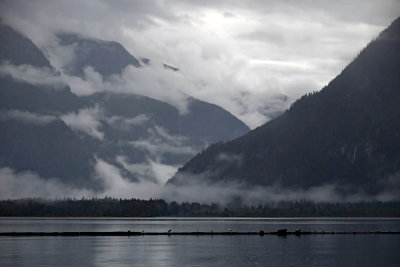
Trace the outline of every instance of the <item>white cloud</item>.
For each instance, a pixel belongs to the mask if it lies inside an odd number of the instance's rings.
[[[100,191],[94,191],[86,189],[72,187],[62,183],[58,178],[45,179],[33,172],[16,172],[10,168],[0,168],[0,199],[38,198],[49,199],[61,199],[67,197],[77,198],[88,197],[106,197],[104,196],[119,198],[134,198],[147,199],[159,196],[162,186],[153,182],[145,181],[138,183],[132,182],[124,178],[120,173],[118,168],[98,158],[95,167],[95,172],[96,178],[100,180],[105,186],[104,190]]]
[[[224,153],[224,152],[217,155],[215,160],[221,162],[230,163],[240,165],[242,161],[242,156],[238,154],[234,154]]]
[[[59,119],[55,116],[51,115],[46,115],[35,113],[25,111],[17,110],[7,110],[5,111],[1,111],[0,114],[0,120],[17,120],[22,122],[35,124],[40,125],[45,125],[57,120]]]
[[[119,163],[126,169],[131,173],[137,177],[140,181],[145,182],[152,182],[157,183],[154,173],[148,161],[147,162],[133,163],[128,163],[128,160],[123,156],[117,156],[116,159],[118,163]]]
[[[162,185],[163,185],[177,172],[178,168],[177,166],[173,166],[164,164],[158,162],[150,161],[151,166],[154,174],[155,176]]]
[[[106,117],[107,122],[111,124],[112,126],[120,129],[124,129],[128,130],[133,126],[138,126],[142,125],[147,122],[150,118],[150,116],[145,114],[141,114],[132,118],[128,118],[119,116],[116,116]]]
[[[129,163],[125,157],[121,156],[117,156],[116,160],[126,169],[131,173],[138,177],[140,181],[145,182],[154,182],[163,185],[175,174],[179,167],[176,166],[164,164],[148,158],[145,162],[137,163]]]
[[[56,179],[44,179],[32,172],[21,172],[17,173],[9,168],[0,168],[0,199],[14,199],[30,197],[31,198],[36,198],[53,199],[65,197],[86,197],[94,195],[94,193],[87,190],[70,187],[62,183]]]
[[[95,166],[95,178],[99,179],[105,187],[102,191],[96,191],[68,186],[56,178],[45,179],[32,172],[18,172],[6,167],[0,168],[0,199],[14,199],[30,197],[38,197],[46,199],[60,199],[66,197],[104,197],[149,199],[154,198],[163,198],[170,201],[190,201],[204,203],[215,203],[226,204],[235,199],[239,199],[248,206],[280,201],[294,201],[301,200],[339,202],[380,201],[399,200],[399,190],[389,187],[373,196],[367,194],[361,190],[357,192],[351,191],[346,191],[346,187],[333,184],[328,184],[312,187],[308,189],[285,189],[277,185],[264,187],[260,186],[250,186],[235,182],[215,183],[211,185],[203,182],[190,183],[182,186],[165,185],[152,181],[144,180],[140,182],[133,182],[123,177],[120,170],[115,166],[101,159],[97,159]],[[171,167],[153,162],[146,167],[151,167],[153,172],[159,175],[159,182],[169,172],[174,171]]]
[[[91,136],[100,140],[104,139],[104,134],[100,130],[101,125],[100,118],[100,110],[98,106],[91,108],[87,108],[81,109],[75,112],[68,113],[59,117],[70,127],[76,131],[85,133]]]
[[[36,85],[45,85],[50,86],[55,88],[59,87],[63,88],[67,85],[60,76],[55,74],[53,71],[47,68],[42,68],[36,67],[29,65],[20,65],[16,66],[7,62],[2,62],[0,65],[0,75],[5,76],[10,76],[16,80],[22,81],[28,83]]]
[[[119,74],[112,75],[104,81],[103,77],[90,66],[83,68],[83,78],[62,73],[60,77],[57,77],[57,81],[61,81],[69,85],[73,93],[80,96],[93,94],[99,92],[121,93],[142,95],[169,103],[177,108],[181,114],[187,113],[187,106],[189,102],[188,95],[185,91],[190,85],[186,79],[180,73],[171,71],[164,68],[160,65],[153,65],[139,68],[129,65]],[[57,58],[59,55],[53,54],[50,58]],[[58,57],[57,61],[63,60]]]
[[[115,166],[101,159],[97,159],[97,162],[95,166],[95,170],[97,177],[103,181],[105,185],[105,189],[104,192],[98,194],[99,197],[106,196],[124,198],[133,198],[148,199],[157,195],[158,195],[161,188],[160,185],[150,181],[132,182],[122,176],[119,169]]]
[[[240,199],[244,204],[251,205],[255,205],[283,201],[294,201],[305,200],[319,202],[349,202],[372,201],[391,201],[400,199],[398,190],[385,190],[375,195],[369,195],[360,189],[358,192],[346,191],[346,187],[333,184],[327,184],[311,187],[308,189],[293,189],[283,188],[278,185],[266,186],[251,186],[236,182],[226,182],[210,184],[204,183],[199,180],[199,182],[180,186],[167,185],[163,191],[161,196],[168,200],[174,200],[180,202],[184,201],[206,203],[218,203],[225,205],[234,200]]]
[[[157,64],[152,64],[152,65],[139,68],[129,65],[123,71],[121,75],[114,75],[108,80],[106,82],[104,86],[109,90],[126,93],[132,93],[147,96],[159,100],[164,101],[178,108],[181,114],[185,114],[187,112],[188,96],[185,92],[190,85],[188,83],[185,77],[181,73],[168,70]]]
[[[89,95],[94,93],[106,91],[107,89],[106,85],[103,83],[103,79],[101,75],[97,72],[90,66],[86,66],[83,71],[84,75],[83,79],[79,77],[75,76],[71,76],[67,74],[63,73],[61,74],[60,79],[61,80],[70,86],[72,92],[79,96]],[[108,88],[112,88],[111,84]]]
[[[186,144],[187,138],[183,136],[177,135],[170,135],[167,130],[157,125],[152,127],[147,130],[149,134],[147,138],[141,138],[135,141],[131,141],[128,143],[135,148],[140,149],[148,153],[151,157],[157,161],[162,161],[163,155],[164,153],[179,154],[183,154],[194,155],[197,151],[196,149]]]

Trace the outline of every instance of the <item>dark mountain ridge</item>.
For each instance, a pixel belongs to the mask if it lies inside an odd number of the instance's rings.
[[[93,67],[95,71],[106,77],[112,74],[119,74],[126,66],[131,65],[137,67],[141,67],[141,63],[120,44],[116,42],[89,38],[78,35],[74,33],[58,33],[57,37],[61,46],[72,46],[75,53],[75,60],[70,64],[64,67],[64,71],[71,75],[83,77],[84,75],[84,68],[88,66]]]
[[[38,67],[51,67],[49,62],[42,52],[33,44],[33,42],[9,26],[4,24],[0,21],[0,61],[4,61],[11,62],[16,65],[26,64]]]
[[[399,17],[360,53],[338,76],[319,92],[307,94],[299,99],[281,116],[231,142],[215,144],[193,158],[179,170],[169,183],[182,184],[193,182],[241,182],[251,185],[279,185],[286,188],[306,188],[328,184],[335,184],[344,188],[376,193],[389,187],[400,187],[400,21]]]

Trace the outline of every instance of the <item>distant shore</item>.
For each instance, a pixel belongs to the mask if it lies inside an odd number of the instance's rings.
[[[162,199],[152,199],[148,200],[134,199],[119,199],[107,198],[75,199],[49,200],[37,199],[0,200],[0,217],[120,217],[195,217],[199,218],[204,217],[254,217],[258,218],[291,217],[400,217],[400,201],[393,201],[383,202],[379,201],[363,202],[323,202],[301,201],[284,201],[274,202],[256,205],[248,205],[240,202],[227,205],[213,204],[205,204],[194,202],[188,202],[178,203],[174,201],[168,202]]]

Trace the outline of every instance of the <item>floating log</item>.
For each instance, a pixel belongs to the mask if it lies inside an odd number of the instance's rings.
[[[278,230],[277,230],[276,234],[279,236],[286,236],[288,234],[287,229],[280,229]]]
[[[198,231],[194,232],[174,232],[170,231],[162,232],[137,232],[128,230],[128,231],[100,232],[0,232],[0,236],[18,237],[41,236],[163,236],[175,236],[179,235],[186,236],[194,235],[198,236],[217,235],[255,235],[260,236],[269,235],[282,236],[293,235],[297,236],[308,235],[372,235],[380,234],[387,235],[396,235],[400,234],[400,231],[302,231],[298,229],[294,231],[287,231],[287,229],[279,229],[278,231],[270,232],[265,232],[262,230],[255,232],[236,232],[232,231],[222,232],[216,232],[212,231],[208,232],[202,232]]]
[[[294,234],[298,236],[301,235],[301,229],[296,229],[294,232]]]

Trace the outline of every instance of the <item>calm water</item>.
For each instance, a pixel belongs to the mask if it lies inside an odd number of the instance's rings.
[[[0,237],[0,266],[342,266],[400,266],[400,237],[396,235],[322,235],[318,236],[285,237],[269,236],[154,236],[132,237],[14,237]],[[265,219],[215,219],[211,218],[203,219],[125,219],[121,218],[101,219],[86,218],[82,219],[42,219],[0,218],[0,231],[128,231],[166,231],[170,228],[174,231],[225,231],[230,228],[234,231],[273,231],[280,228],[310,230],[348,231],[359,230],[387,230],[400,231],[400,219],[345,219],[341,218],[287,219],[283,218]]]

